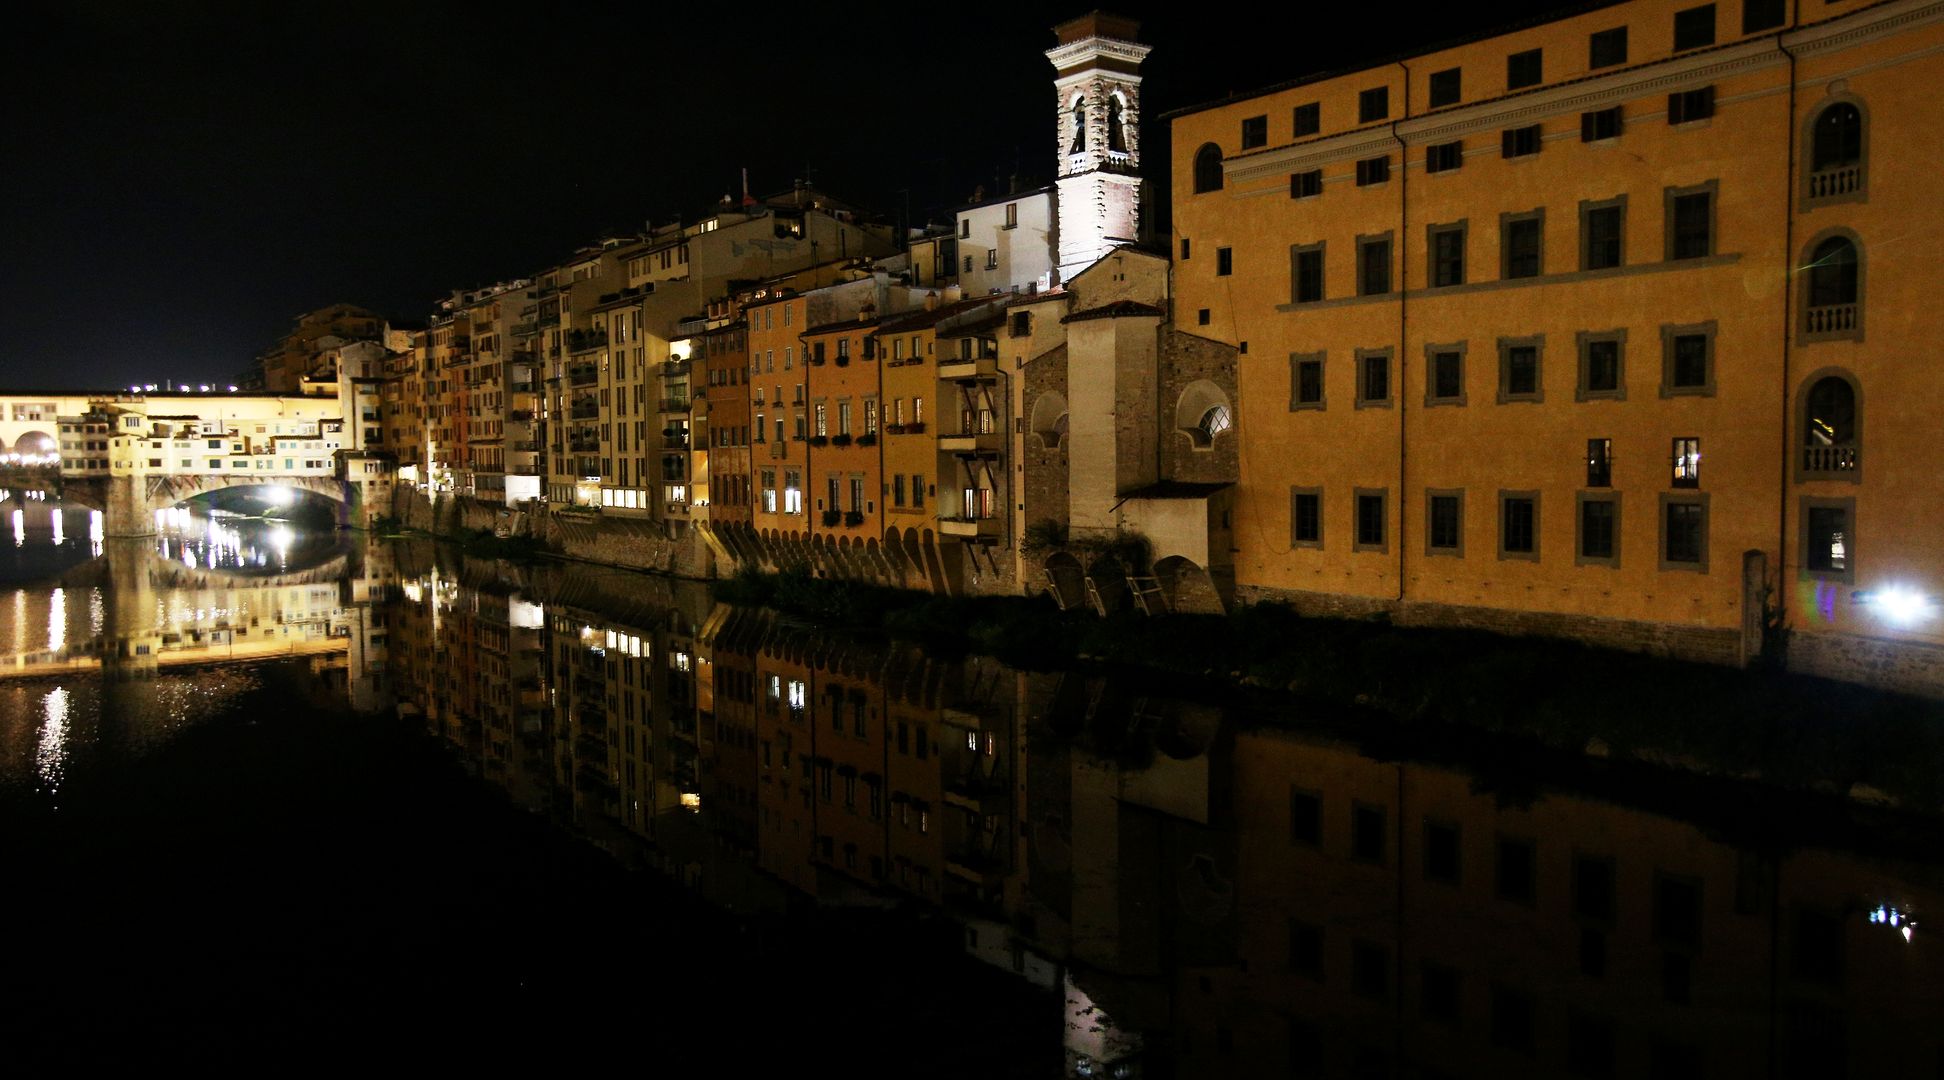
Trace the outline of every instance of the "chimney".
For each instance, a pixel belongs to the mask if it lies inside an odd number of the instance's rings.
[[[930,311],[936,310],[939,300],[939,294],[934,290],[927,292],[924,301],[925,310]]]
[[[954,283],[946,287],[943,300],[947,304],[952,304],[960,302],[963,297],[963,291],[961,285]]]

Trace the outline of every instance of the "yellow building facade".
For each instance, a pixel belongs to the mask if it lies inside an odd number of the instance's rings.
[[[1944,10],[1923,3],[1706,5],[1636,0],[1348,74],[1331,74],[1173,116],[1176,317],[1180,324],[1240,350],[1235,553],[1237,595],[1334,613],[1388,611],[1401,620],[1559,634],[1684,657],[1740,664],[1763,650],[1765,620],[1788,625],[1792,666],[1934,692],[1944,685],[1944,625],[1928,598],[1944,587],[1944,483],[1923,456],[1944,374],[1921,362],[1925,272],[1918,247],[1898,242],[1929,214],[1943,156],[1928,130],[1944,62]]]

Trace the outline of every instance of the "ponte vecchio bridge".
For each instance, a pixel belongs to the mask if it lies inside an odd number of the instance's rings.
[[[309,493],[337,504],[340,524],[358,522],[377,512],[389,493],[393,470],[388,460],[367,449],[378,440],[375,424],[368,430],[352,412],[357,405],[336,383],[319,383],[317,394],[273,395],[233,393],[37,392],[0,391],[0,461],[22,470],[58,468],[62,498],[103,511],[104,532],[110,536],[139,536],[154,532],[155,512],[195,497],[230,488],[272,485]]]

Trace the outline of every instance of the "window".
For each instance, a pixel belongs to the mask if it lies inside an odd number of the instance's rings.
[[[1499,559],[1526,559],[1537,561],[1539,557],[1538,515],[1539,507],[1539,496],[1537,492],[1501,492],[1500,493],[1500,536]]]
[[[1193,167],[1193,189],[1196,194],[1222,190],[1223,185],[1222,158],[1220,149],[1214,143],[1202,145],[1195,155]]]
[[[1299,138],[1305,136],[1317,134],[1320,130],[1320,103],[1312,102],[1294,107],[1292,115],[1292,135]]]
[[[1292,303],[1308,303],[1322,300],[1324,296],[1323,262],[1324,247],[1321,243],[1312,245],[1297,245],[1291,247],[1292,274]]]
[[[1611,440],[1607,438],[1595,438],[1587,440],[1587,465],[1586,486],[1592,488],[1603,488],[1611,486]]]
[[[1787,0],[1743,0],[1742,29],[1743,34],[1751,34],[1781,26],[1785,21],[1787,5]]]
[[[1502,157],[1509,159],[1539,153],[1541,142],[1541,126],[1536,124],[1514,129],[1507,129],[1502,132]]]
[[[901,474],[894,474],[893,481],[893,505],[899,507],[905,506],[905,476]]]
[[[1709,118],[1713,113],[1713,87],[1709,86],[1691,90],[1671,93],[1668,98],[1668,123],[1673,124],[1682,124]]]
[[[1801,568],[1803,576],[1845,582],[1854,581],[1853,499],[1804,498],[1802,502]]]
[[[1579,351],[1579,374],[1576,400],[1583,401],[1604,398],[1625,399],[1623,364],[1626,331],[1621,329],[1596,333],[1582,332],[1577,335]]]
[[[1421,992],[1421,1009],[1425,1020],[1448,1024],[1460,1020],[1460,977],[1458,969],[1426,960],[1422,967]]]
[[[1324,353],[1309,354],[1292,354],[1290,358],[1291,384],[1290,410],[1301,408],[1323,408],[1325,403],[1323,377]]]
[[[1323,540],[1321,526],[1321,488],[1292,488],[1292,523],[1291,534],[1293,547],[1321,547]]]
[[[775,471],[766,469],[761,472],[761,508],[764,513],[777,513],[776,475]]]
[[[1017,311],[1010,314],[1010,337],[1025,337],[1031,335],[1031,312]],[[1184,252],[1186,247],[1186,240],[1183,240]]]
[[[1232,272],[1232,248],[1223,247],[1216,250],[1217,257],[1216,272],[1217,276],[1230,276]]]
[[[1803,456],[1797,479],[1837,479],[1858,480],[1860,473],[1860,423],[1856,388],[1848,378],[1832,373],[1813,380],[1801,400],[1800,412],[1803,435]]]
[[[1017,227],[1018,223],[1018,203],[1008,203],[1005,207],[1005,221],[1002,228],[1007,229],[1012,229]]]
[[[1460,343],[1455,345],[1434,345],[1426,347],[1427,388],[1426,405],[1449,404],[1465,404],[1464,369],[1465,344]]]
[[[1180,242],[1180,258],[1183,262],[1189,260],[1191,248],[1189,238],[1183,237]]]
[[[1589,68],[1594,70],[1626,63],[1628,58],[1628,32],[1625,25],[1591,34],[1589,38]]]
[[[1380,237],[1357,237],[1358,265],[1358,295],[1370,296],[1383,295],[1391,292],[1391,240],[1388,233]]]
[[[1860,291],[1862,278],[1858,247],[1849,235],[1838,234],[1819,240],[1811,247],[1806,264],[1808,268],[1805,303],[1799,331],[1804,341],[1861,338]]]
[[[997,249],[988,249],[986,254],[985,267],[986,270],[994,270],[998,268],[998,253]]]
[[[1358,98],[1359,122],[1365,124],[1383,120],[1388,117],[1388,87],[1376,87],[1361,91]]]
[[[1358,186],[1369,186],[1387,182],[1389,160],[1387,155],[1356,161],[1355,181]]]
[[[1427,555],[1462,555],[1463,491],[1431,489],[1427,493]]]
[[[1427,820],[1424,824],[1424,876],[1426,880],[1455,885],[1459,883],[1461,866],[1460,849],[1460,827],[1454,823],[1435,822]]]
[[[1713,208],[1715,185],[1711,182],[1694,188],[1667,189],[1665,194],[1667,226],[1666,256],[1669,260],[1707,257],[1714,253],[1714,221]]]
[[[1501,276],[1505,279],[1517,279],[1539,277],[1543,271],[1543,209],[1526,213],[1501,215],[1501,251],[1502,257]]]
[[[1463,145],[1462,140],[1428,146],[1426,153],[1426,172],[1433,173],[1455,170],[1462,166],[1463,158]]]
[[[1671,485],[1675,487],[1694,488],[1699,486],[1699,472],[1701,456],[1699,437],[1678,437],[1672,440],[1671,459]]]
[[[1267,142],[1267,116],[1257,116],[1244,119],[1241,123],[1241,149],[1248,150],[1265,146]]]
[[[1543,49],[1533,49],[1509,55],[1507,59],[1507,90],[1516,90],[1536,85],[1543,81]]]
[[[1533,841],[1502,836],[1497,839],[1496,850],[1495,880],[1496,894],[1499,899],[1518,903],[1531,904],[1536,901],[1536,846]]]
[[[1621,106],[1614,106],[1606,109],[1581,113],[1581,134],[1583,142],[1592,142],[1616,138],[1620,135],[1623,127]]]
[[[1529,995],[1500,985],[1493,985],[1491,995],[1490,1039],[1495,1046],[1526,1053],[1532,1053],[1534,1042],[1533,1002]]]
[[[913,474],[911,478],[911,505],[916,508],[923,508],[926,488],[922,474]]]
[[[1615,494],[1580,492],[1578,498],[1578,539],[1576,565],[1618,566],[1619,509],[1619,496]],[[1590,440],[1589,444],[1596,442],[1604,444],[1608,440]]]
[[[1352,835],[1351,855],[1354,860],[1382,865],[1385,860],[1386,835],[1387,831],[1385,810],[1381,807],[1360,803],[1354,803],[1351,812]]]
[[[1291,972],[1318,981],[1323,980],[1323,965],[1322,928],[1313,924],[1292,919],[1289,922],[1289,945],[1288,964]]]
[[[1380,1001],[1388,999],[1390,972],[1392,964],[1390,950],[1382,944],[1354,939],[1351,944],[1351,991],[1358,996]]]
[[[1808,140],[1810,147],[1807,197],[1812,200],[1861,198],[1864,191],[1864,125],[1862,112],[1858,105],[1848,101],[1837,101],[1818,112],[1811,122]]]
[[[1465,280],[1465,252],[1466,224],[1462,222],[1451,225],[1431,225],[1428,230],[1428,247],[1430,259],[1429,278],[1433,287],[1445,287],[1463,284]]]
[[[1357,489],[1354,495],[1356,533],[1353,551],[1387,551],[1387,533],[1386,494],[1383,490]]]
[[[1623,251],[1625,196],[1616,199],[1601,201],[1584,201],[1580,204],[1581,270],[1609,269],[1623,265]]]
[[[1429,107],[1438,108],[1459,103],[1461,99],[1461,85],[1462,73],[1460,68],[1452,68],[1432,73],[1429,77]]]
[[[1296,199],[1320,196],[1322,183],[1322,173],[1320,169],[1297,173],[1292,173],[1290,177],[1290,198]]]
[[[1197,321],[1198,325],[1206,326],[1211,324],[1211,310],[1207,308],[1202,308],[1197,310]]]
[[[1515,339],[1505,338],[1499,339],[1500,367],[1499,403],[1522,401],[1537,402],[1543,400],[1541,376],[1541,352],[1543,345],[1543,336]]]
[[[1674,50],[1679,51],[1705,47],[1715,43],[1715,4],[1708,4],[1675,12],[1674,19]]]
[[[1714,391],[1713,370],[1713,347],[1715,324],[1711,322],[1695,325],[1662,327],[1663,361],[1661,397],[1685,395],[1712,395]]]
[[[783,512],[789,514],[802,513],[802,472],[796,469],[788,469],[784,475],[784,493]]]
[[[1371,405],[1388,405],[1390,401],[1390,370],[1391,350],[1360,350],[1356,352],[1358,368],[1358,392],[1355,404],[1359,408]]]
[[[1660,497],[1661,507],[1661,569],[1706,572],[1707,566],[1707,496],[1698,494],[1678,494],[1662,493]]]

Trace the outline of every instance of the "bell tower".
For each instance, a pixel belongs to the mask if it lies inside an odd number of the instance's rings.
[[[1085,269],[1117,245],[1137,240],[1143,187],[1139,174],[1140,64],[1151,49],[1137,41],[1139,22],[1096,10],[1053,28],[1058,45],[1045,53],[1055,68],[1058,225],[1058,270],[1062,283]]]

